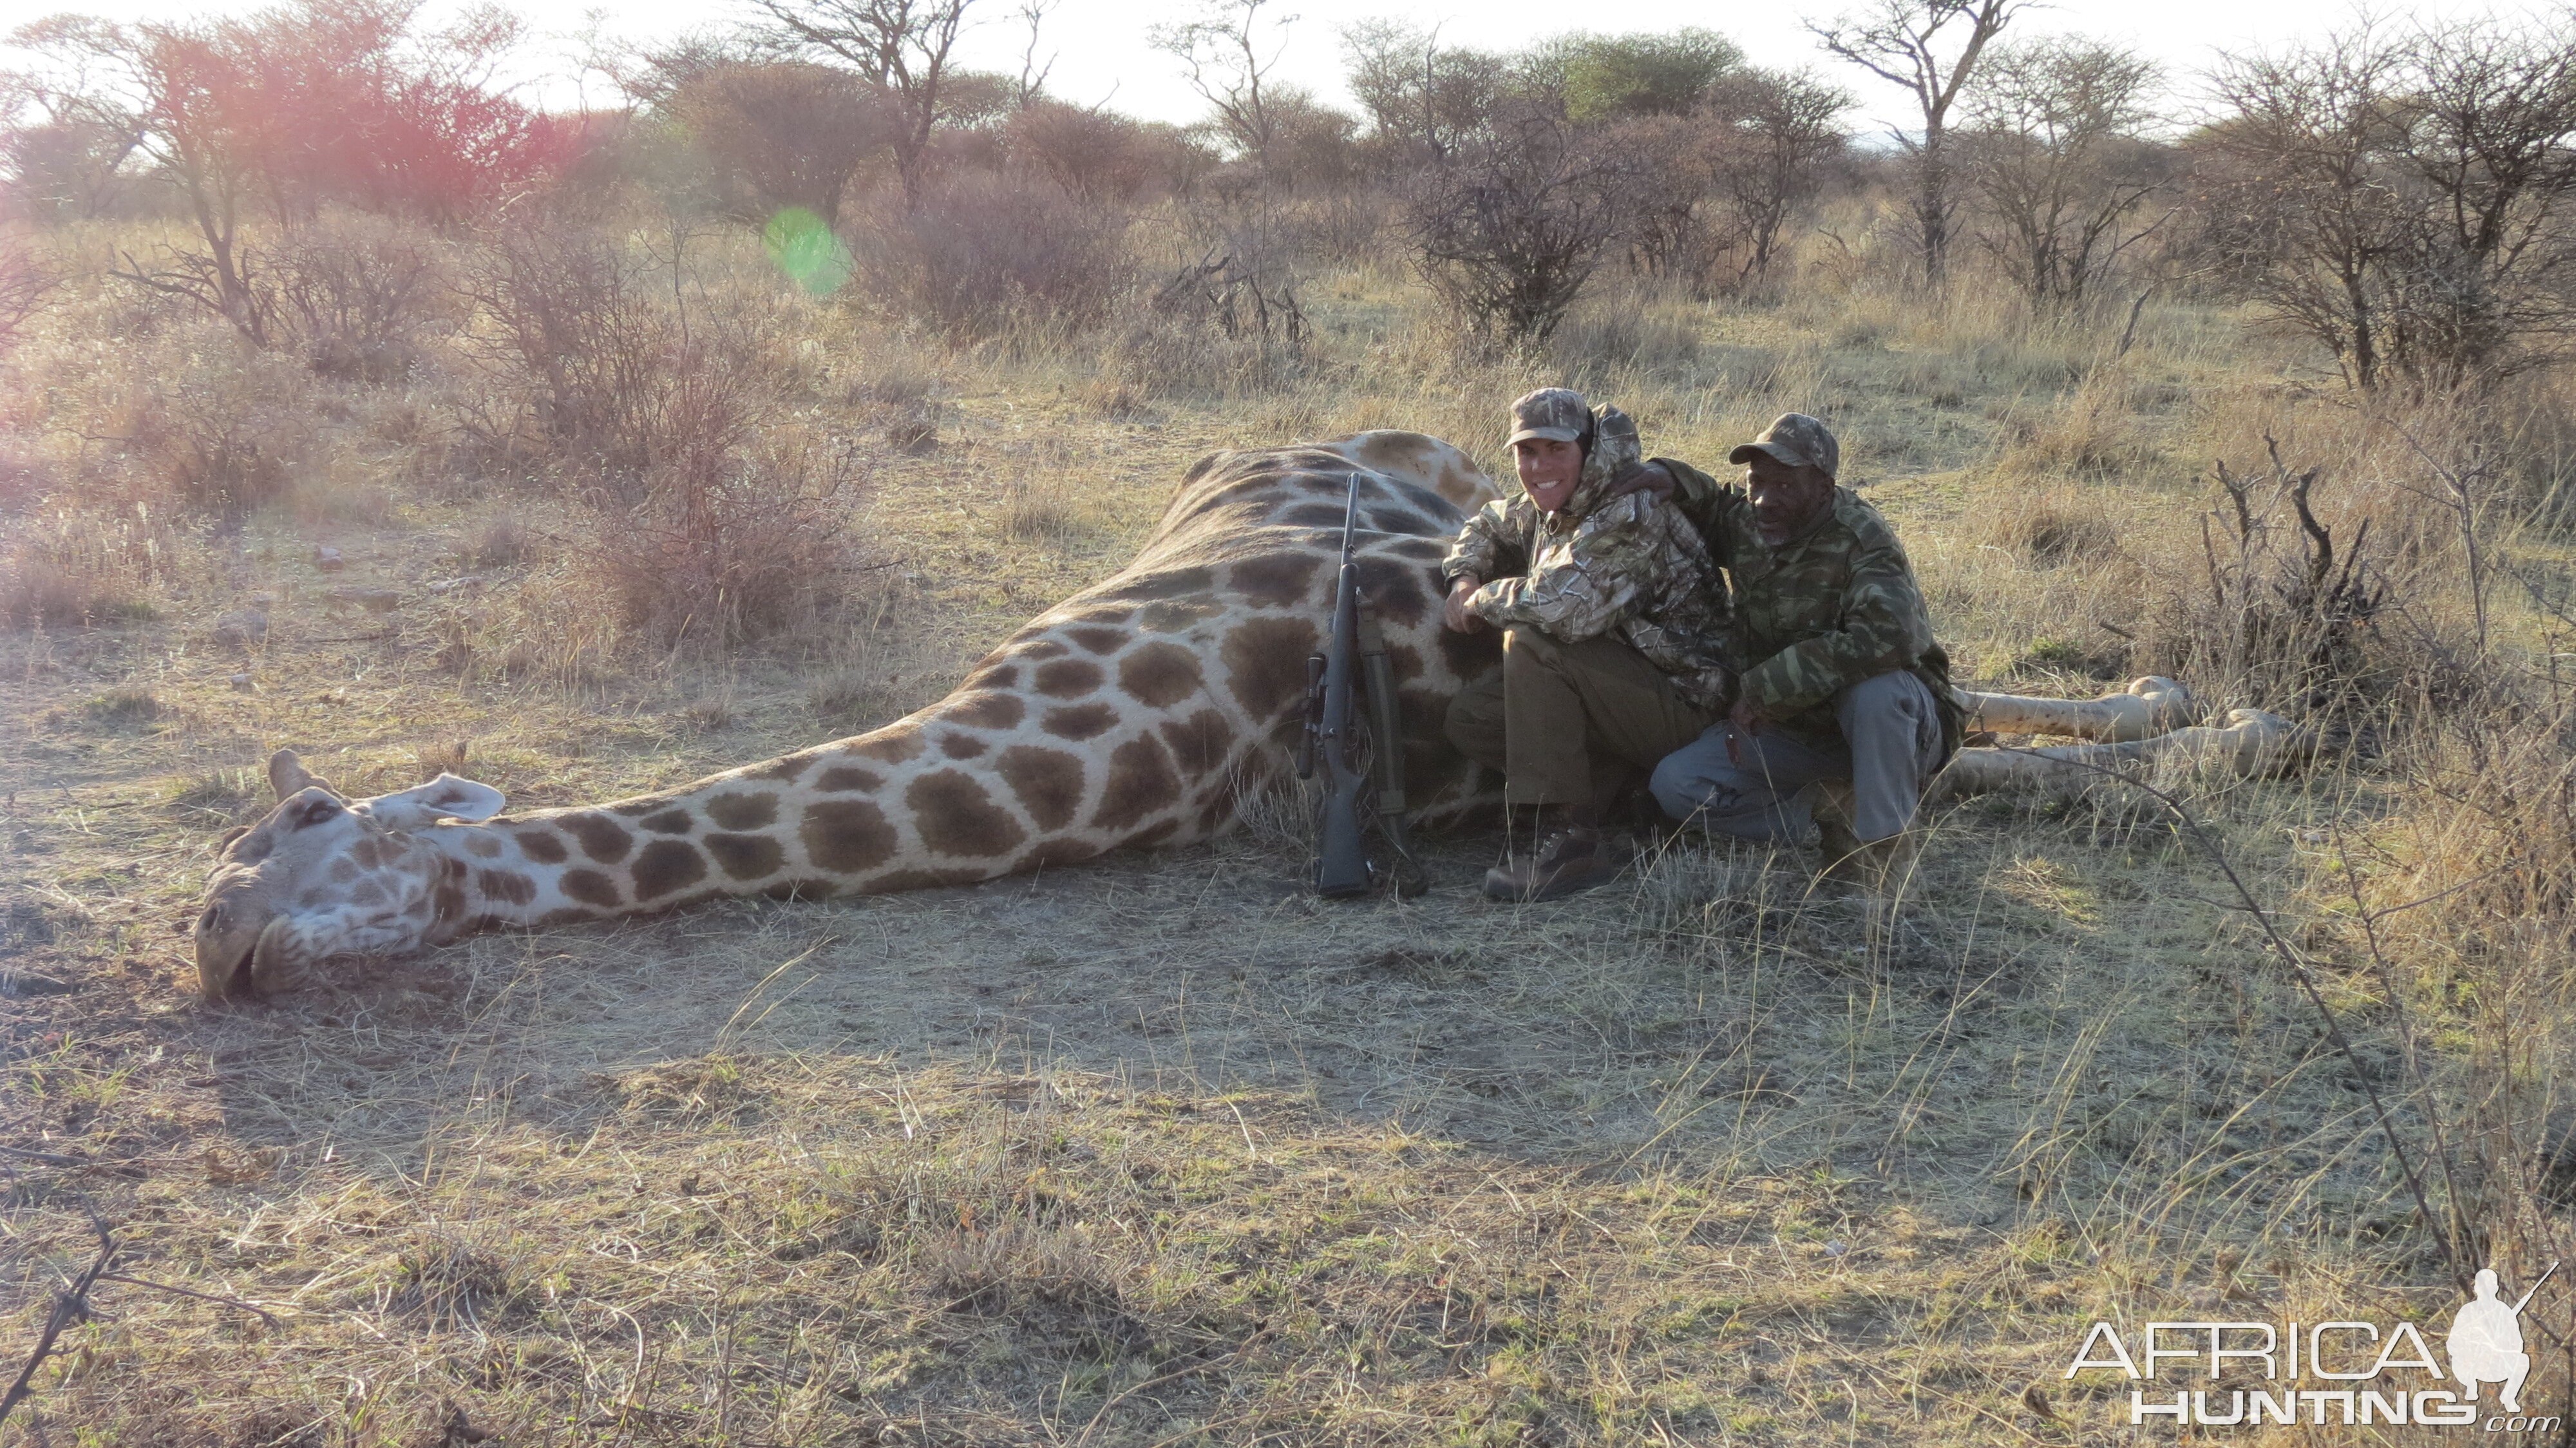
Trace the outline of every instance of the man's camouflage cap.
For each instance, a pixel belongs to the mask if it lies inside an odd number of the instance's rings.
[[[1578,444],[1593,428],[1593,416],[1587,401],[1581,393],[1565,388],[1543,388],[1526,394],[1511,405],[1513,432],[1505,442],[1508,447],[1526,439],[1544,439]]]
[[[1820,420],[1808,415],[1793,412],[1780,415],[1756,441],[1736,446],[1728,457],[1731,464],[1743,465],[1758,451],[1788,466],[1813,465],[1831,479],[1838,473],[1839,449],[1834,435]]]

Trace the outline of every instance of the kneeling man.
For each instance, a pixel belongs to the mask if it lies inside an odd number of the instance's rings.
[[[1463,633],[1489,626],[1503,630],[1504,668],[1459,694],[1446,717],[1447,736],[1462,753],[1505,774],[1507,806],[1534,808],[1534,847],[1487,874],[1486,894],[1503,900],[1542,901],[1605,882],[1619,867],[1599,828],[1616,796],[1708,725],[1724,702],[1723,593],[1699,533],[1670,503],[1653,491],[1618,492],[1640,463],[1635,424],[1615,407],[1592,410],[1578,392],[1553,388],[1533,392],[1513,404],[1510,444],[1523,493],[1487,506],[1466,523],[1442,566],[1450,585],[1444,622]]]
[[[1827,873],[1873,885],[1908,866],[1905,843],[1925,784],[1957,748],[1964,714],[1950,688],[1948,657],[1932,636],[1926,608],[1905,552],[1880,512],[1837,483],[1838,443],[1821,421],[1791,412],[1729,457],[1748,471],[1741,491],[1667,459],[1653,465],[1674,478],[1677,504],[1698,525],[1712,555],[1733,579],[1732,662],[1742,671],[1728,716],[1657,766],[1651,788],[1669,815],[1747,839],[1801,841],[1811,818],[1821,827]]]

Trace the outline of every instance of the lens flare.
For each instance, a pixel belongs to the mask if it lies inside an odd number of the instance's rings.
[[[792,207],[777,212],[762,229],[766,253],[782,273],[810,294],[818,297],[830,294],[846,281],[853,267],[849,250],[820,216],[806,208]]]

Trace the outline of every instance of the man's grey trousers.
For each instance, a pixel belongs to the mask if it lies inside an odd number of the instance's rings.
[[[1811,784],[1847,778],[1855,791],[1854,832],[1864,842],[1900,834],[1913,821],[1927,778],[1941,762],[1941,724],[1930,689],[1910,671],[1890,671],[1847,687],[1833,697],[1841,737],[1835,741],[1795,736],[1774,725],[1738,742],[1739,761],[1729,755],[1733,726],[1722,720],[1664,759],[1653,772],[1650,789],[1672,818],[1747,839],[1804,844],[1813,825]]]

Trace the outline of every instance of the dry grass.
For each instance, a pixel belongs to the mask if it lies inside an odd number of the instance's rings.
[[[2156,598],[2197,596],[2209,458],[2317,466],[2338,537],[2371,516],[2408,613],[2381,657],[2484,659],[2485,694],[2386,693],[2371,759],[2340,752],[2294,781],[2171,780],[2281,924],[2413,1143],[2444,1141],[2440,1224],[2524,1282],[2561,1249],[2570,930],[2563,701],[2541,661],[2565,651],[2565,550],[2545,532],[2499,533],[2480,649],[2454,527],[2394,427],[2258,381],[2280,370],[2216,312],[2159,305],[2114,368],[2106,332],[2037,329],[1981,294],[1934,313],[1821,250],[1778,307],[1605,296],[1567,321],[1547,378],[1451,354],[1401,276],[1365,263],[1322,269],[1300,291],[1315,340],[1296,365],[1193,386],[1099,381],[1101,353],[1027,337],[956,351],[844,310],[762,297],[755,250],[700,242],[691,294],[736,332],[769,446],[860,448],[870,483],[815,503],[871,547],[858,572],[720,657],[677,648],[589,563],[683,462],[645,457],[611,491],[599,449],[548,442],[522,353],[424,329],[395,381],[210,360],[191,321],[142,317],[121,350],[86,345],[120,303],[76,281],[27,330],[5,394],[30,466],[63,495],[12,530],[0,577],[33,603],[0,639],[0,950],[12,963],[0,996],[0,1125],[7,1175],[0,1343],[28,1342],[60,1277],[92,1253],[91,1205],[125,1243],[124,1270],[270,1313],[110,1283],[39,1380],[29,1440],[158,1443],[1091,1443],[2030,1443],[2126,1432],[2120,1395],[2058,1376],[2091,1320],[2434,1318],[2458,1298],[2342,1060],[2314,1039],[2312,1007],[2211,867],[2136,798],[1974,801],[1946,815],[1895,926],[1809,894],[1802,860],[1691,844],[1594,897],[1521,911],[1470,898],[1492,840],[1436,843],[1437,892],[1413,904],[1328,909],[1298,893],[1298,810],[1274,801],[1230,844],[959,890],[828,905],[729,905],[591,930],[480,939],[403,963],[349,963],[293,999],[234,1013],[183,1005],[178,939],[215,833],[258,812],[265,751],[289,743],[350,790],[390,789],[459,763],[527,807],[615,797],[883,722],[934,697],[1023,618],[1124,562],[1186,464],[1205,450],[1376,426],[1422,426],[1492,460],[1505,398],[1570,376],[1638,414],[1655,452],[1707,460],[1791,406],[1834,421],[1856,479],[1902,529],[1965,675],[2090,691]],[[279,499],[211,537],[162,510],[193,486],[161,453],[104,441],[157,378],[184,375],[297,414]],[[335,600],[333,589],[397,593],[383,616]],[[700,479],[761,464],[746,440]],[[2461,435],[2406,421],[2444,459]]]

